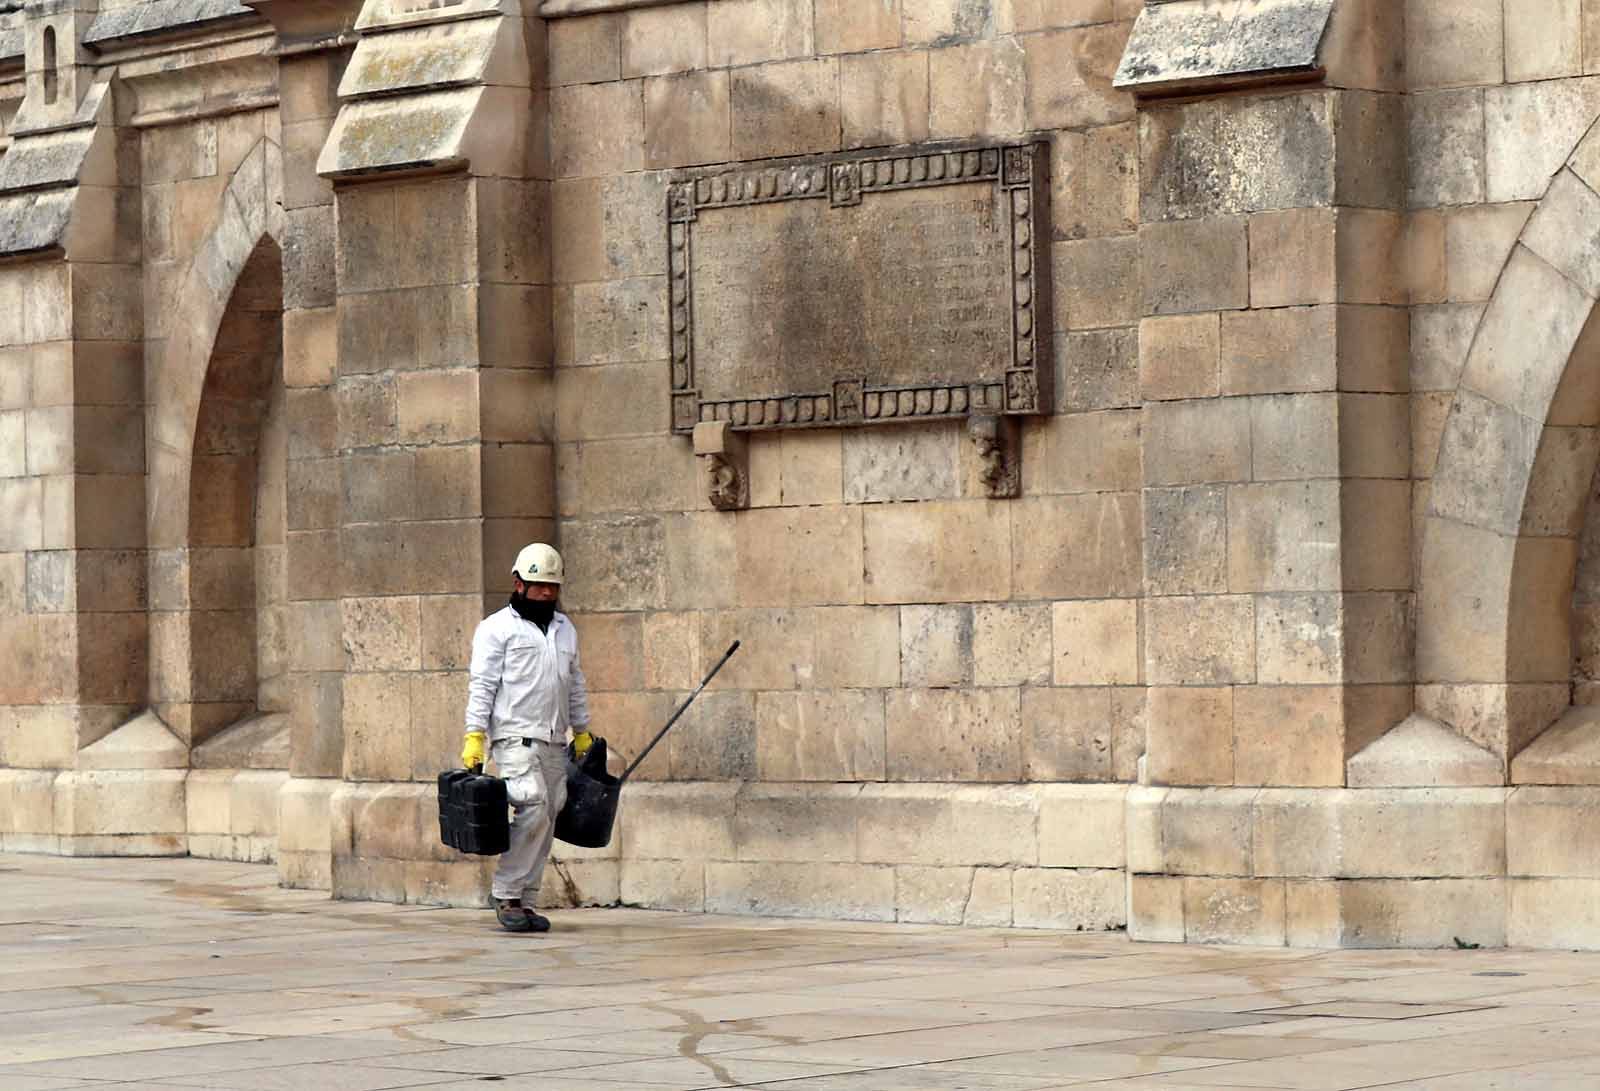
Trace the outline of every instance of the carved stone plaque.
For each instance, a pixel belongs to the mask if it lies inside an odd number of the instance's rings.
[[[700,422],[725,421],[740,430],[854,425],[986,414],[1036,414],[1050,411],[1050,313],[1047,144],[899,148],[891,152],[742,164],[684,177],[668,188],[673,430],[686,435]]]

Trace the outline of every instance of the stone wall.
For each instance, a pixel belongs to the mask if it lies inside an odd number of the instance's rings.
[[[351,897],[477,904],[485,867],[437,844],[433,776],[455,760],[472,624],[503,600],[516,547],[553,537],[564,552],[596,725],[621,760],[635,756],[733,639],[743,648],[636,775],[611,847],[559,853],[545,901],[1129,931],[1148,939],[1296,944],[1592,943],[1595,865],[1580,851],[1597,771],[1593,479],[1600,448],[1590,313],[1600,287],[1594,26],[1585,4],[1352,0],[1025,3],[1021,0],[690,0],[680,3],[108,2],[0,15],[0,815],[0,848],[60,852],[182,852],[276,862],[284,881]],[[669,281],[669,246],[695,247],[668,187],[722,170],[902,149],[905,163],[1026,141],[1046,146],[1047,200],[1006,291],[1048,284],[1041,412],[991,420],[687,433],[672,399],[688,313]],[[743,475],[713,497],[716,458]]]

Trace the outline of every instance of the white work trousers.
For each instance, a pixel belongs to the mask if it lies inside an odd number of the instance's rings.
[[[496,770],[506,784],[507,796],[513,808],[508,850],[500,856],[492,880],[492,894],[497,899],[523,899],[530,909],[535,901],[554,836],[555,821],[566,801],[565,745],[537,740],[527,747],[518,738],[495,740],[491,751]]]

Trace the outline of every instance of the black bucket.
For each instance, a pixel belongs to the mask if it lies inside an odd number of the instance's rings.
[[[695,689],[619,777],[613,776],[607,771],[605,739],[596,737],[581,761],[576,758],[573,746],[569,744],[567,752],[567,800],[556,822],[555,837],[580,847],[601,848],[609,843],[618,807],[622,785],[661,740],[705,687],[741,646],[736,639]]]
[[[604,738],[595,738],[582,760],[576,758],[572,745],[568,745],[566,766],[567,800],[556,821],[555,836],[562,841],[582,847],[597,848],[606,846],[610,842],[620,797],[622,779],[612,775],[606,769],[606,744]]]

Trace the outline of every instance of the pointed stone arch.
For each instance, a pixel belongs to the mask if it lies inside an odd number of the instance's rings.
[[[1599,448],[1590,435],[1600,423],[1600,360],[1591,323],[1600,291],[1600,132],[1592,128],[1556,175],[1513,246],[1473,340],[1448,413],[1422,522],[1417,588],[1416,707],[1494,755],[1504,776],[1515,758],[1571,706],[1572,654],[1571,606],[1585,506]]]
[[[216,222],[191,259],[172,303],[165,340],[148,361],[147,524],[151,572],[151,703],[167,724],[191,746],[257,710],[255,595],[256,455],[275,385],[281,382],[282,214],[277,204],[281,163],[278,146],[263,138],[243,159],[218,200]]]

